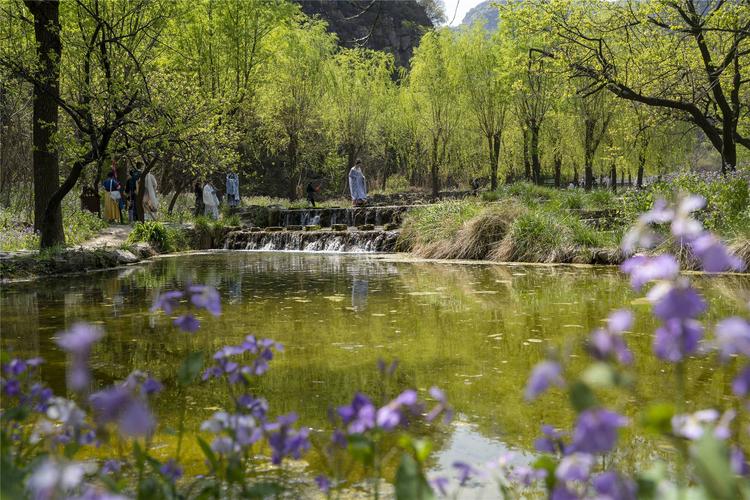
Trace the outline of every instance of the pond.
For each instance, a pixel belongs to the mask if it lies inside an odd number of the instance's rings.
[[[399,359],[394,386],[425,391],[435,384],[445,390],[456,412],[453,423],[430,432],[435,445],[432,471],[448,471],[456,459],[482,464],[511,449],[530,456],[542,422],[569,428],[574,416],[562,391],[554,391],[532,404],[523,402],[523,388],[532,366],[555,348],[572,350],[571,367],[575,372],[588,362],[578,346],[585,335],[599,325],[611,310],[631,306],[636,311],[636,324],[627,337],[636,358],[634,369],[638,376],[632,393],[608,393],[606,402],[633,418],[648,401],[668,397],[675,385],[671,366],[648,355],[655,324],[645,300],[630,290],[623,275],[615,268],[579,268],[567,266],[482,265],[404,260],[381,256],[248,252],[215,252],[161,258],[139,266],[79,276],[5,285],[0,296],[2,347],[21,357],[44,356],[42,376],[58,394],[65,394],[65,356],[54,343],[55,335],[79,319],[100,324],[108,334],[92,353],[95,389],[126,377],[129,372],[138,367],[165,381],[166,390],[156,399],[161,431],[155,438],[157,455],[173,449],[178,409],[174,379],[177,367],[190,348],[211,353],[250,334],[283,342],[286,351],[271,362],[271,370],[258,381],[257,392],[268,399],[273,413],[298,412],[301,422],[316,431],[328,430],[327,409],[348,403],[356,391],[380,395],[382,384],[376,361]],[[192,337],[177,331],[165,315],[148,311],[157,292],[181,287],[186,282],[214,285],[222,295],[223,315],[203,318],[202,328]],[[710,304],[707,324],[745,307],[737,296],[750,294],[750,276],[695,277]],[[729,396],[731,377],[713,373],[711,360],[690,369],[687,408],[700,409]],[[658,453],[669,459],[670,448],[648,437],[624,432],[615,456],[627,469]],[[225,389],[214,383],[200,385],[190,393],[187,428],[194,429],[229,397]],[[315,445],[305,462],[294,463],[283,475],[301,481],[321,473],[321,459]],[[185,467],[196,474],[204,471],[200,450],[189,438]]]

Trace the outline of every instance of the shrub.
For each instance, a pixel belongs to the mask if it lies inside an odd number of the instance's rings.
[[[478,213],[482,208],[480,204],[470,200],[462,200],[458,201],[448,201],[424,206],[409,211],[405,217],[399,239],[399,247],[417,249],[435,242],[451,239],[465,223]]]
[[[607,189],[600,189],[590,192],[587,196],[590,208],[600,209],[613,208],[616,203],[616,195],[611,191]]]
[[[560,208],[570,210],[580,210],[584,208],[585,202],[584,193],[578,189],[562,191],[559,196],[559,204]]]
[[[128,243],[143,242],[148,243],[161,252],[173,252],[187,247],[185,236],[181,230],[169,227],[163,223],[158,221],[136,222],[128,239]]]

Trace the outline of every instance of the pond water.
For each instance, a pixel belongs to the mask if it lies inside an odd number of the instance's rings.
[[[649,317],[649,304],[628,288],[625,278],[614,268],[478,265],[396,260],[377,256],[288,253],[220,252],[162,258],[142,265],[107,272],[5,285],[0,293],[2,348],[24,357],[40,355],[47,359],[41,375],[57,393],[65,394],[65,355],[54,344],[54,335],[79,320],[101,324],[108,334],[92,353],[96,389],[124,377],[138,367],[165,381],[166,391],[156,399],[161,431],[156,437],[156,454],[169,452],[176,442],[168,429],[177,425],[175,371],[190,348],[211,353],[252,333],[282,342],[286,348],[258,384],[258,393],[268,399],[273,413],[298,412],[301,422],[315,430],[328,430],[327,409],[347,403],[356,390],[379,395],[383,384],[376,368],[378,358],[400,361],[393,386],[426,390],[435,384],[445,390],[457,414],[452,424],[430,431],[435,447],[432,471],[447,471],[455,459],[482,464],[510,449],[529,456],[542,423],[569,427],[573,418],[564,393],[556,390],[530,405],[523,402],[522,392],[531,367],[553,349],[571,349],[571,370],[580,370],[588,361],[578,347],[583,336],[599,325],[611,310],[627,306],[635,309],[637,320],[628,340],[636,356],[634,367],[637,377],[633,392],[606,394],[606,401],[632,418],[650,400],[670,397],[675,386],[672,367],[649,356],[655,322]],[[209,284],[221,291],[224,312],[219,318],[205,317],[200,331],[191,337],[176,331],[166,315],[148,312],[156,293],[181,287],[186,282]],[[740,311],[750,292],[749,276],[694,277],[710,303],[706,322]],[[730,398],[730,377],[712,372],[713,361],[705,359],[690,368],[687,407],[694,410]],[[202,384],[190,392],[187,429],[195,429],[229,397],[219,384]],[[670,458],[667,444],[624,431],[615,457],[628,468],[657,454]],[[284,477],[311,478],[321,471],[321,459],[315,445],[306,461],[293,464]],[[188,438],[186,468],[196,473],[204,471],[198,447]]]

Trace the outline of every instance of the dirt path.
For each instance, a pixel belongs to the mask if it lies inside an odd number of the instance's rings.
[[[98,235],[80,245],[81,247],[90,249],[94,248],[113,247],[118,247],[125,243],[129,235],[132,230],[132,226],[128,225],[112,225],[100,231]]]

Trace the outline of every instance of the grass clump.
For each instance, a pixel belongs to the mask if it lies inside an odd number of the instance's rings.
[[[517,203],[512,203],[500,205],[484,206],[473,201],[451,201],[415,209],[406,216],[399,241],[417,255],[428,258],[461,259],[484,259],[492,249],[495,243],[504,237],[512,223],[525,209]]]
[[[172,252],[187,248],[186,237],[180,229],[169,227],[163,223],[158,221],[146,221],[144,222],[137,222],[133,227],[133,229],[128,238],[128,243],[145,242],[161,252]]]

